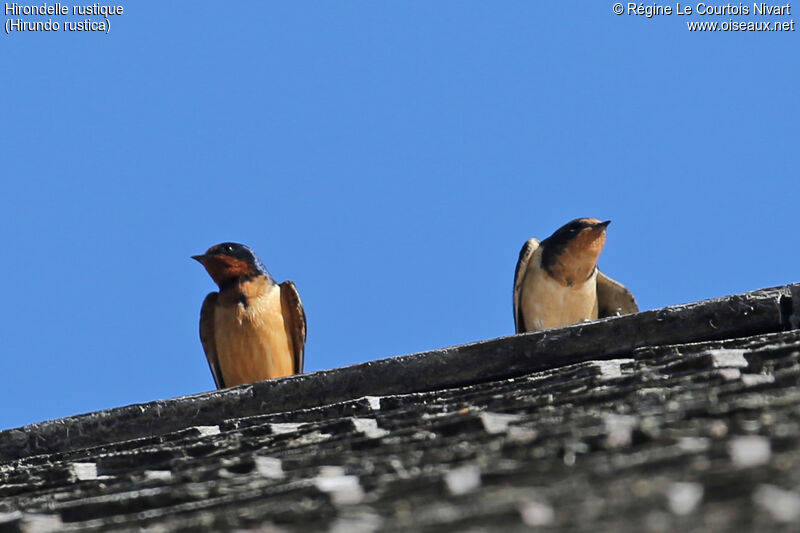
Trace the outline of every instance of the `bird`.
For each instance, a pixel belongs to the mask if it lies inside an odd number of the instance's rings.
[[[295,284],[291,281],[276,283],[256,254],[247,245],[231,242],[211,246],[204,254],[191,256],[203,265],[220,290],[208,294],[202,304],[200,316],[200,339],[217,389],[302,373],[303,369],[306,332],[306,316]]]
[[[541,242],[534,238],[529,239],[522,247],[516,267],[513,291],[513,307],[516,333],[542,330],[606,317],[638,312],[638,306],[632,293],[623,285],[600,272],[597,267],[597,261],[606,240],[606,229],[611,220],[601,221],[595,218],[577,218],[567,223]]]

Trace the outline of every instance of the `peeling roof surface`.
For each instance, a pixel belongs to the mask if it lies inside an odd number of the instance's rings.
[[[202,394],[71,417],[0,432],[0,531],[222,531],[226,530],[367,532],[378,531],[524,531],[532,526],[571,531],[797,531],[800,522],[800,284],[550,330],[504,338]]]

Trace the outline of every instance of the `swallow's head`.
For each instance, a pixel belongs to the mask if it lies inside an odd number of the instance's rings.
[[[592,275],[606,240],[606,229],[611,220],[603,221],[593,218],[578,218],[567,223],[542,242],[542,266],[555,278],[567,285],[582,281]]]
[[[230,242],[213,245],[203,254],[191,257],[202,264],[214,281],[220,288],[238,280],[261,276],[270,277],[268,272],[254,252],[246,245]]]

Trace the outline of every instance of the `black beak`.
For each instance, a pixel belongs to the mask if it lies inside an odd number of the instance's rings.
[[[191,256],[191,258],[201,263],[202,264],[206,258],[206,255],[204,254],[200,254],[202,255],[195,255]]]
[[[611,223],[611,219],[606,221],[601,222],[597,224],[596,223],[596,227],[600,227],[605,228]]]

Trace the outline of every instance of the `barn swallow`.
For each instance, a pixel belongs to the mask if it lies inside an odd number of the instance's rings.
[[[222,388],[300,373],[303,369],[306,319],[300,298],[293,281],[277,284],[250,247],[240,244],[227,242],[213,246],[204,254],[191,257],[203,265],[219,288],[219,292],[210,292],[202,303],[200,321],[200,338],[217,387]]]
[[[592,218],[579,218],[567,223],[546,239],[541,242],[534,238],[529,239],[521,250],[516,268],[513,293],[515,327],[517,333],[546,329],[605,317],[638,312],[638,307],[632,293],[623,285],[600,272],[597,267],[597,260],[606,241],[606,229],[611,221],[602,221]]]

